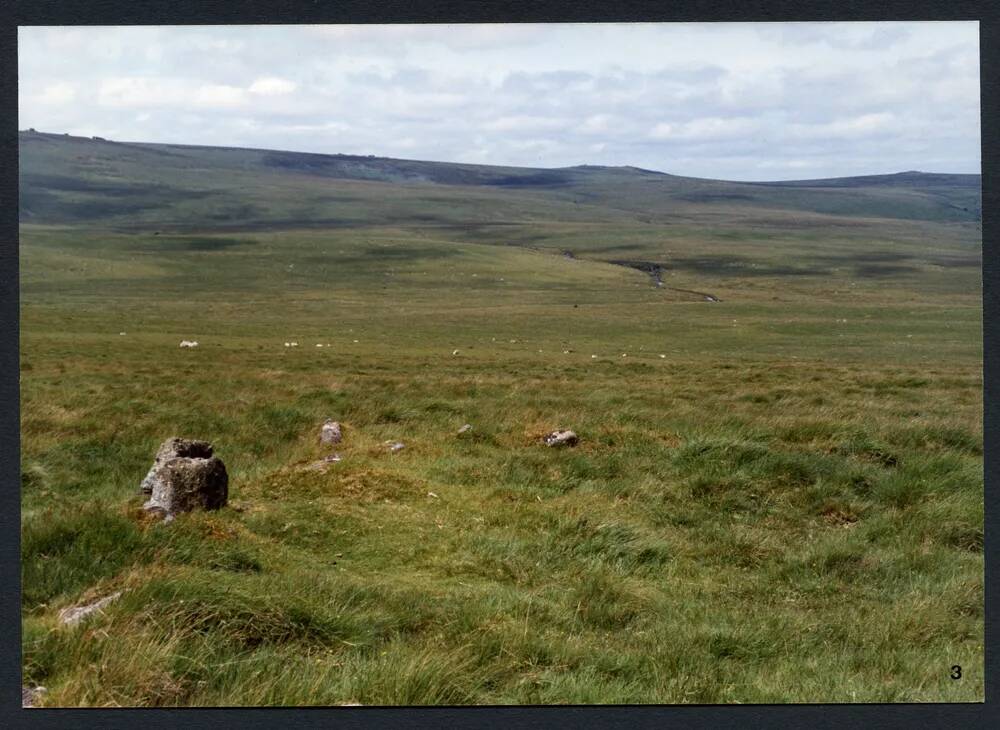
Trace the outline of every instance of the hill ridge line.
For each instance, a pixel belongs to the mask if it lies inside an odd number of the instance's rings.
[[[736,180],[682,175],[633,165],[602,165],[587,163],[555,167],[538,167],[518,165],[506,165],[391,157],[382,155],[290,150],[265,147],[253,147],[182,143],[115,140],[95,135],[90,137],[65,133],[45,132],[29,129],[18,131],[19,140],[33,136],[65,140],[97,142],[134,147],[144,149],[171,148],[187,150],[212,150],[287,155],[321,158],[330,158],[341,161],[361,161],[450,166],[460,168],[497,170],[528,171],[543,173],[577,171],[598,171],[631,172],[694,181],[727,183],[739,185],[821,187],[835,187],[843,184],[864,181],[879,181],[896,178],[901,182],[941,178],[977,180],[981,181],[981,173],[932,172],[912,170],[883,173],[869,173],[834,177],[774,180]]]

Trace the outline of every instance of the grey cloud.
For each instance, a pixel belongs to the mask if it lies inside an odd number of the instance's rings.
[[[820,44],[843,50],[876,50],[888,48],[904,41],[911,37],[910,31],[903,27],[893,24],[872,27],[872,24],[842,23],[762,23],[757,28],[759,35],[764,39],[794,45]],[[869,26],[862,29],[858,26]]]

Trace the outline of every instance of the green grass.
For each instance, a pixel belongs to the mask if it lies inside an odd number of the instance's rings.
[[[324,194],[351,187],[366,216],[377,217],[382,194],[419,201],[426,214],[468,220],[451,228],[414,219],[323,227],[214,226],[182,232],[180,208],[149,215],[149,227],[26,220],[21,229],[21,459],[24,683],[45,685],[49,706],[983,701],[983,537],[981,293],[978,232],[962,223],[795,214],[715,203],[646,224],[625,210],[593,201],[572,216],[547,193],[333,181]],[[230,475],[230,505],[216,513],[189,513],[164,526],[143,516],[136,490],[160,442],[173,435],[212,440]],[[316,472],[319,425],[328,417],[344,423],[343,461]],[[303,175],[276,176],[268,205],[276,220],[293,214]],[[74,628],[58,625],[58,610],[120,590],[123,597]],[[629,258],[673,263],[660,290],[640,271],[606,263]],[[573,427],[582,443],[563,452],[540,445],[539,436],[556,427]],[[180,191],[224,172],[207,152],[205,173],[172,180]],[[705,303],[673,289],[712,292],[723,302]],[[198,339],[199,349],[179,350],[180,339]],[[389,453],[388,439],[405,441],[405,450]]]

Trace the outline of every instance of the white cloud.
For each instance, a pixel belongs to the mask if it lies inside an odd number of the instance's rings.
[[[239,107],[247,101],[244,90],[240,88],[223,84],[202,84],[197,87],[194,103],[201,108],[228,108]]]
[[[607,133],[610,129],[612,122],[612,117],[607,114],[595,114],[589,116],[580,124],[576,127],[576,131],[586,134],[600,134]]]
[[[887,112],[879,112],[848,118],[837,119],[829,123],[812,125],[791,124],[787,128],[787,133],[794,137],[804,139],[817,139],[833,137],[844,139],[853,139],[885,133],[890,133],[896,128],[894,115]]]
[[[649,134],[650,139],[661,140],[668,139],[691,140],[711,140],[730,139],[754,134],[760,131],[762,124],[753,118],[729,118],[709,117],[676,124],[660,123],[653,127]]]
[[[103,80],[98,90],[97,100],[99,105],[106,107],[142,109],[151,108],[174,108],[180,110],[189,108],[206,109],[228,109],[242,106],[246,101],[246,92],[241,88],[224,84],[203,83],[187,79],[144,77],[111,77]]]
[[[66,82],[55,82],[45,86],[34,98],[37,103],[45,105],[59,105],[66,104],[73,101],[76,96],[76,89],[73,84]]]
[[[288,94],[294,91],[298,87],[295,82],[285,79],[277,77],[260,77],[253,82],[249,88],[249,93],[270,96]]]
[[[562,129],[567,126],[563,119],[525,115],[520,116],[506,116],[487,122],[481,126],[485,129],[496,132],[527,132],[548,131]]]

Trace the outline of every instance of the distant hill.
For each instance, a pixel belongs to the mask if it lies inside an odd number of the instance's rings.
[[[24,131],[19,132],[20,168],[20,214],[22,221],[57,223],[90,223],[116,226],[235,227],[363,225],[367,223],[492,223],[513,219],[519,222],[557,218],[576,220],[628,218],[660,222],[718,211],[728,214],[755,211],[949,222],[973,222],[981,219],[980,176],[912,172],[836,179],[749,183],[689,178],[632,167],[580,166],[550,169],[463,164],[351,155],[307,153],[227,147],[117,142],[103,139]]]

